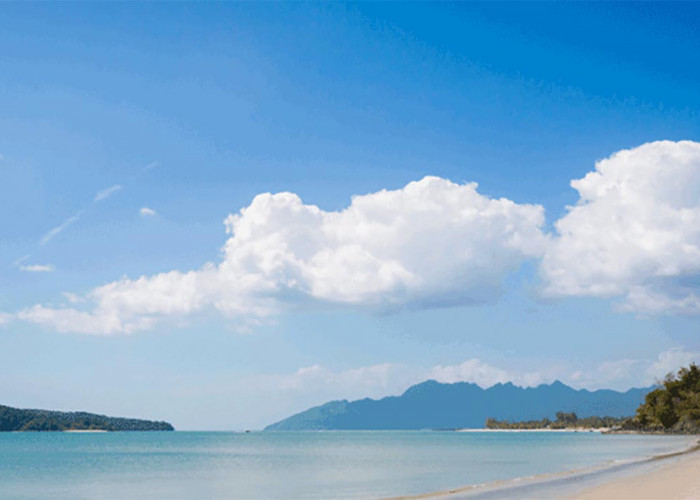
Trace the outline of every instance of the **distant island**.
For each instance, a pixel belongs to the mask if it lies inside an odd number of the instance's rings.
[[[635,411],[654,387],[631,389],[625,392],[609,390],[576,390],[558,381],[529,388],[518,387],[510,383],[500,384],[484,389],[475,384],[462,382],[447,384],[430,380],[410,387],[400,396],[386,397],[378,400],[370,399],[333,401],[307,410],[268,426],[265,430],[331,430],[335,429],[384,430],[483,428],[488,417],[502,421],[520,421],[554,419],[557,412],[564,410],[583,418],[603,415],[618,418],[634,415]]]
[[[0,431],[147,431],[174,431],[173,426],[168,422],[113,417],[83,412],[66,412],[30,409],[19,409],[0,405]]]

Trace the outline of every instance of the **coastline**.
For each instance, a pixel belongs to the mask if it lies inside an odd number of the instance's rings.
[[[550,499],[573,499],[592,500],[604,498],[609,499],[636,499],[640,498],[666,500],[700,498],[700,477],[697,473],[700,468],[700,436],[689,436],[690,445],[679,451],[648,457],[643,457],[581,469],[514,478],[492,482],[468,485],[455,489],[430,492],[422,494],[391,497],[387,500],[467,499],[471,500],[520,499],[527,498]],[[533,430],[493,430],[497,432],[533,432]]]
[[[624,499],[652,499],[677,500],[695,498],[700,498],[700,451],[697,446],[694,451],[671,458],[661,459],[661,463],[647,471],[638,471],[632,476],[625,478],[619,478],[608,481],[596,486],[592,486],[578,491],[564,498],[570,499],[591,500],[605,498]]]
[[[110,431],[102,429],[66,429],[59,432],[68,433],[103,433],[110,432]]]
[[[481,429],[477,428],[473,428],[455,429],[455,432],[499,433],[562,433],[585,432],[610,433],[611,429],[609,428],[594,428],[576,427],[574,428],[569,428],[553,429],[549,428],[527,429],[493,429],[485,428]]]

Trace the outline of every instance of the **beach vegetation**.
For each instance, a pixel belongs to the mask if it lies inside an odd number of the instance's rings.
[[[694,363],[687,367],[683,367],[675,374],[670,374],[661,382],[661,386],[647,394],[644,403],[640,405],[634,417],[625,422],[623,428],[629,430],[652,431],[675,433],[700,433],[700,368]]]
[[[563,412],[561,411],[556,413],[556,420],[553,421],[548,418],[537,420],[519,421],[499,420],[492,418],[486,419],[486,428],[492,429],[524,430],[549,429],[553,430],[576,429],[608,429],[621,426],[626,419],[617,417],[601,417],[595,416],[580,418],[574,412]]]

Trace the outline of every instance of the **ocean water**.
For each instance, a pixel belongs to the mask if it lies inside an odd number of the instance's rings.
[[[497,480],[590,467],[638,457],[655,455],[686,448],[693,442],[687,437],[624,435],[602,435],[595,433],[511,433],[411,431],[339,431],[335,432],[256,432],[250,433],[210,432],[78,433],[0,433],[0,498],[71,498],[119,499],[134,498],[194,499],[210,498],[289,499],[378,498],[435,491]]]

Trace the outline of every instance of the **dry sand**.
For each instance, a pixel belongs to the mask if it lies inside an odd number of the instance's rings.
[[[639,500],[643,499],[674,500],[700,499],[700,450],[675,457],[671,463],[662,463],[654,470],[631,476],[610,481],[584,490],[574,495],[564,498],[587,500],[609,500],[622,499]]]

